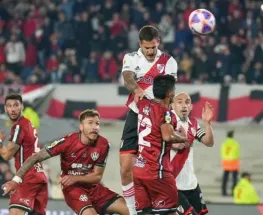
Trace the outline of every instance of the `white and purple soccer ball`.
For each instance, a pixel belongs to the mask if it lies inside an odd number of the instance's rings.
[[[216,25],[216,21],[214,15],[209,11],[205,9],[197,9],[190,14],[188,22],[190,30],[195,34],[206,35],[213,32],[215,29]]]

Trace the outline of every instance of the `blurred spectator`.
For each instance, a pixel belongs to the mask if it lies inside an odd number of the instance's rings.
[[[235,186],[234,191],[234,200],[235,204],[259,204],[260,202],[260,198],[251,182],[251,174],[247,172],[243,172],[245,173],[242,173],[241,178],[237,185]]]
[[[18,40],[17,35],[13,34],[12,34],[10,39],[7,43],[5,48],[6,54],[6,59],[8,67],[8,69],[12,71],[16,74],[18,75],[20,72],[23,64],[25,60],[25,50],[24,46],[22,42]]]
[[[234,139],[234,131],[228,131],[226,140],[222,143],[221,148],[221,155],[223,172],[222,189],[222,193],[223,197],[228,195],[227,190],[227,186],[229,175],[230,174],[232,174],[232,184],[231,195],[233,194],[233,190],[237,183],[239,170],[240,168],[240,146],[238,142]]]
[[[37,0],[11,1],[1,1],[0,6],[0,64],[6,65],[13,78],[8,78],[8,83],[21,82],[34,84],[53,82],[64,83],[95,82],[105,81],[100,70],[96,68],[100,62],[104,63],[105,52],[110,51],[112,56],[112,62],[117,60],[119,67],[119,54],[138,49],[138,30],[144,25],[154,24],[160,31],[163,49],[176,57],[178,64],[185,65],[186,55],[192,63],[191,69],[181,68],[179,81],[185,83],[221,83],[228,84],[235,83],[262,84],[261,65],[263,65],[263,36],[262,32],[263,26],[262,12],[260,8],[261,2],[236,0],[230,1],[201,1],[191,0],[187,1],[167,0],[163,1],[155,0],[150,2],[127,0],[123,1],[105,0],[90,1],[82,0],[62,0],[42,2]],[[198,8],[205,8],[211,11],[216,17],[217,27],[214,32],[208,36],[194,36],[188,27],[188,19],[191,12]],[[116,80],[116,73],[108,73],[111,80]],[[68,49],[74,50],[75,57],[70,58]],[[96,51],[96,58],[91,57]],[[89,70],[90,61],[93,67]],[[1,77],[5,77],[2,72]]]
[[[110,51],[106,51],[108,52],[105,52],[99,63],[99,74],[102,81],[102,82],[107,83],[114,82],[117,80],[117,76],[118,68],[116,60],[113,57],[112,53]]]

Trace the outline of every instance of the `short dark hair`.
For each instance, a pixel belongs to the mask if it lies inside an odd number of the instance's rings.
[[[248,177],[250,177],[252,175],[248,172],[244,172],[241,174],[241,178]]]
[[[158,75],[154,78],[153,85],[153,93],[155,98],[160,99],[164,99],[169,95],[167,94],[174,90],[174,85],[175,87],[176,80],[174,76],[170,75],[166,74],[168,75]]]
[[[160,39],[159,33],[158,29],[153,26],[147,25],[143,27],[142,27],[139,32],[139,40],[141,41],[145,40],[143,41],[148,41],[148,42],[153,40],[154,39]]]
[[[82,111],[79,116],[79,122],[81,122],[87,118],[90,117],[96,117],[96,116],[100,118],[100,116],[99,112],[94,109],[88,109],[83,111]]]
[[[233,138],[234,136],[234,132],[235,131],[231,130],[227,132],[227,137],[229,138]]]
[[[5,99],[5,103],[9,100],[19,100],[21,104],[22,102],[23,104],[23,100],[21,95],[19,94],[10,94],[6,96]]]

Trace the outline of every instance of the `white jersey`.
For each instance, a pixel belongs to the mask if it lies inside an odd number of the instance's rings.
[[[127,71],[135,73],[135,78],[139,86],[145,91],[146,95],[150,100],[154,98],[152,89],[152,85],[154,77],[160,74],[168,74],[173,75],[177,79],[177,71],[178,67],[177,63],[174,58],[169,55],[158,50],[155,60],[151,62],[147,60],[140,49],[136,52],[129,53],[124,56],[123,63],[122,72]],[[133,95],[130,95],[126,104],[127,106],[135,112],[138,113],[138,109],[133,99]]]
[[[174,169],[174,174],[176,178],[176,183],[178,190],[191,190],[196,188],[198,183],[197,178],[194,172],[193,157],[193,144],[190,148],[186,148],[178,152],[173,150],[170,151],[170,158],[172,165]],[[174,128],[178,130],[181,126],[187,131],[188,138],[189,142],[193,143],[195,139],[196,139],[200,142],[205,133],[203,129],[201,129],[196,119],[191,117],[185,122],[180,120],[180,119],[174,111],[172,111],[173,115],[172,118]]]

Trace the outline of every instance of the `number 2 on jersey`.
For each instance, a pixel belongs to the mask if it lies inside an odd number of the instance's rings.
[[[149,118],[145,117],[143,119],[143,115],[141,114],[140,114],[138,116],[138,132],[139,130],[138,137],[138,144],[143,146],[150,147],[151,147],[151,146],[150,142],[145,140],[144,138],[150,134],[151,132],[152,123],[151,122]],[[145,129],[142,129],[143,128]]]

